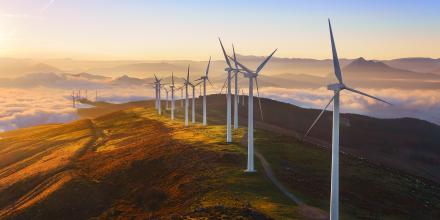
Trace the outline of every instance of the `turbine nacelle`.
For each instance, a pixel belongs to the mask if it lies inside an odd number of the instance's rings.
[[[337,83],[333,84],[329,84],[327,87],[328,90],[336,91],[340,91],[346,88],[346,86],[344,84],[340,83]]]

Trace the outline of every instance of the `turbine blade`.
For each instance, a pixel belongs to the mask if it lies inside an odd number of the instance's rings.
[[[211,58],[210,56],[209,60],[206,70],[205,76],[208,77],[209,70],[210,66]]]
[[[185,81],[189,82],[190,66],[190,63],[188,66],[187,76],[187,80]]]
[[[333,59],[334,71],[337,78],[339,82],[339,83],[343,84],[342,74],[341,71],[339,62],[336,48],[333,35],[330,19],[328,20],[329,26],[331,40],[332,52]]]
[[[308,137],[308,135],[312,129],[316,124],[324,113],[328,107],[334,99],[334,95],[323,109],[318,116],[314,121],[303,137],[303,140],[307,135]]]
[[[154,76],[157,83],[159,81],[155,73]]]
[[[172,71],[172,85],[174,88],[174,76]]]
[[[259,78],[255,77],[256,81],[255,79],[257,90],[257,94],[259,105],[260,113],[262,121],[264,121],[263,114],[263,112],[261,102],[259,91],[259,88],[258,79]]]
[[[361,95],[366,96],[370,98],[374,99],[387,104],[389,105],[393,105],[392,104],[384,100],[373,96],[368,94],[352,88],[346,87],[344,88],[355,93],[357,93]]]
[[[238,73],[238,69],[240,68],[238,68],[236,56],[234,44],[232,44],[233,52],[233,58],[235,65],[236,70]]]
[[[275,49],[260,65],[256,70],[256,74],[258,74],[263,68],[271,58],[273,55],[277,50],[278,49]]]
[[[230,69],[231,67],[231,65],[225,50],[221,40],[222,39],[218,38],[223,52],[224,57],[228,66],[229,66]]]
[[[253,71],[252,71],[248,68],[242,64],[240,62],[233,59],[232,57],[228,56],[231,60],[234,60],[234,62],[244,70],[249,73],[252,74],[253,74]]]

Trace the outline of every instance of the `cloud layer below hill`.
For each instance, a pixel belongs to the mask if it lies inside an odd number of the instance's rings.
[[[0,131],[12,130],[36,125],[52,123],[63,123],[78,119],[76,109],[72,107],[71,90],[52,89],[40,87],[31,89],[5,88],[0,88],[0,113]],[[147,92],[146,88],[138,87],[133,87],[126,89],[105,89],[99,91],[99,99],[116,103],[123,102],[141,100],[152,97],[147,94],[141,95]],[[92,101],[96,96],[89,93]]]
[[[440,125],[440,95],[440,90],[411,90],[389,89],[359,89],[362,91],[374,96],[382,98],[394,104],[391,106],[348,91],[341,92],[341,112],[350,113],[356,113],[375,117],[384,118],[412,117],[429,121]],[[286,89],[282,88],[266,87],[261,90],[262,96],[281,101],[308,108],[314,108],[321,109],[326,105],[333,95],[333,92],[324,87],[317,89]],[[332,109],[332,104],[329,108]]]
[[[51,123],[62,123],[78,119],[75,108],[72,107],[71,94],[71,90],[66,90],[54,88],[49,88],[40,86],[31,89],[15,88],[0,88],[0,127],[1,131],[11,130],[35,125]],[[388,106],[368,98],[357,95],[346,91],[342,92],[342,102],[341,111],[348,113],[356,113],[375,117],[386,118],[409,117],[418,118],[440,124],[440,90],[434,90],[365,89],[364,89],[361,90],[368,93],[388,100],[394,104],[393,106]],[[311,89],[291,89],[271,87],[260,88],[260,92],[262,96],[308,108],[322,108],[328,102],[333,93],[325,88]],[[99,88],[98,97],[100,101],[104,101],[116,103],[149,99],[154,98],[153,89],[143,86],[112,85]],[[208,88],[208,93],[218,93],[220,90],[220,84],[216,84],[214,88]],[[95,100],[95,90],[89,90],[89,99]],[[176,93],[176,98],[180,98],[180,91]],[[247,88],[244,88],[244,93],[247,94]],[[198,88],[195,95],[199,94]],[[165,99],[165,93],[161,96]]]

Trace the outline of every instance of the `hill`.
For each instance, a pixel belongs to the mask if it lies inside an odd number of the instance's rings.
[[[221,126],[183,128],[181,123],[173,123],[156,115],[151,109],[132,108],[104,115],[92,120],[86,119],[63,125],[48,125],[18,130],[1,134],[0,147],[1,162],[0,167],[0,219],[65,219],[152,218],[173,217],[178,218],[222,216],[229,218],[258,219],[304,219],[299,207],[293,204],[272,186],[262,173],[246,175],[243,173],[245,150],[236,143],[227,145],[223,141],[224,132]],[[235,133],[235,139],[239,139],[243,134],[243,129]]]

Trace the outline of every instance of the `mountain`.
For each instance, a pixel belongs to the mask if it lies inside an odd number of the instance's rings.
[[[51,73],[58,73],[63,72],[57,68],[54,67],[50,65],[42,63],[37,63],[37,64],[30,66],[27,71],[29,72],[27,73],[36,73],[40,72]]]
[[[111,79],[111,77],[104,76],[82,72],[83,73],[73,74],[69,74],[70,76],[82,79],[93,80],[102,81]]]
[[[146,83],[145,80],[133,77],[131,77],[127,75],[123,75],[123,76],[118,77],[112,80],[111,83],[111,84],[118,85],[135,85],[140,86],[145,84]]]
[[[69,89],[86,88],[90,87],[93,88],[101,88],[109,86],[106,81],[94,80],[89,79],[94,78],[105,79],[98,76],[90,75],[87,77],[83,77],[76,75],[67,74],[61,73],[55,73],[49,72],[47,73],[35,73],[23,75],[15,78],[0,78],[0,87],[5,87],[9,88],[13,87],[20,88],[32,88],[40,86],[50,88],[56,88]]]
[[[427,80],[440,80],[440,75],[429,73],[422,73],[414,72],[406,70],[398,69],[391,67],[382,62],[372,60],[368,61],[361,57],[354,60],[343,69],[344,73],[344,78],[364,80],[374,79],[375,80],[381,79],[384,80],[399,80],[404,79]]]
[[[440,59],[427,58],[419,57],[416,57],[412,58],[404,58],[388,60],[382,61],[385,63],[395,68],[402,69],[404,69],[416,72],[433,73],[435,73],[435,70],[440,68]]]
[[[25,74],[38,73],[62,73],[63,71],[55,67],[45,63],[37,62],[34,61],[30,59],[22,59],[4,58],[0,58],[0,76],[3,77],[15,77],[20,76]]]

